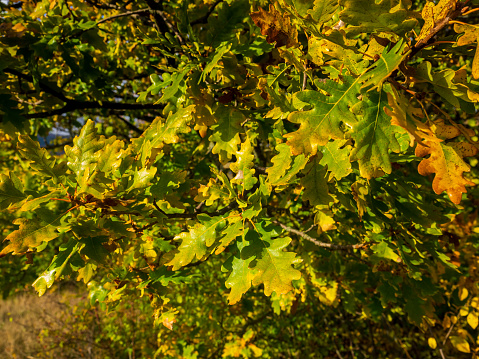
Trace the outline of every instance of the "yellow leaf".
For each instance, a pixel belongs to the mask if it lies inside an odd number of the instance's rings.
[[[418,42],[427,38],[435,26],[449,15],[450,12],[455,10],[457,0],[440,0],[436,6],[433,2],[428,2],[424,7],[422,12],[422,16],[425,22],[421,30],[420,34],[417,38],[417,43]]]
[[[431,336],[428,340],[428,344],[431,349],[436,349],[437,345],[436,339],[432,337]]]
[[[461,46],[469,45],[476,41],[478,41],[479,37],[479,26],[468,24],[454,24],[454,31],[458,33],[464,33],[458,40],[456,45]],[[478,43],[472,65],[472,74],[474,79],[479,79],[479,41]]]
[[[248,347],[253,353],[254,356],[257,357],[261,357],[263,352],[262,353],[262,349],[253,344],[249,344]]]
[[[472,75],[475,80],[479,79],[479,41],[478,43],[472,65]]]
[[[458,351],[466,353],[470,353],[470,346],[466,339],[458,336],[451,336],[450,339],[452,344]]]
[[[467,308],[461,308],[459,312],[459,315],[462,316],[466,316],[470,313],[469,312]]]
[[[471,301],[471,307],[476,308],[474,309],[479,309],[479,297],[474,297]]]
[[[465,300],[468,296],[469,293],[468,292],[467,288],[462,287],[462,288],[459,289],[459,298],[461,301]]]
[[[478,315],[474,312],[471,312],[467,317],[467,323],[472,327],[470,328],[476,329],[479,323]]]
[[[444,329],[448,329],[451,325],[451,321],[449,317],[449,316],[446,315],[443,320],[443,323],[442,324]]]

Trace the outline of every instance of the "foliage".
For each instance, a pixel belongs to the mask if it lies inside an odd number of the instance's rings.
[[[479,54],[477,44],[478,1],[441,0],[437,2],[413,1],[316,0],[132,1],[28,1],[1,3],[0,72],[0,128],[1,132],[0,219],[4,244],[0,253],[5,296],[24,282],[13,277],[25,272],[24,280],[39,271],[33,285],[40,295],[62,278],[71,277],[87,284],[91,303],[110,310],[148,298],[160,336],[157,357],[255,357],[301,356],[301,348],[313,358],[360,350],[366,356],[377,357],[398,350],[425,358],[429,350],[443,355],[476,355],[479,296],[477,263],[478,149]],[[308,333],[323,326],[322,317],[333,341],[328,348],[323,338],[311,338]],[[292,347],[284,343],[283,324],[297,335]],[[375,345],[350,339],[367,329]],[[393,350],[384,333],[393,329],[399,331]],[[344,327],[353,318],[355,328]]]

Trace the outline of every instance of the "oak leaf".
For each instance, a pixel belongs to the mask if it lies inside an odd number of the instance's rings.
[[[222,217],[210,217],[206,214],[202,214],[197,216],[200,222],[195,224],[188,232],[183,232],[176,236],[174,240],[182,240],[181,244],[176,251],[173,259],[165,265],[169,266],[173,266],[173,270],[175,271],[192,262],[195,258],[199,260],[203,258],[207,251],[207,250],[214,242],[226,219]]]
[[[413,28],[417,22],[412,12],[405,6],[406,2],[399,0],[383,0],[379,1],[359,0],[340,0],[339,3],[343,10],[340,12],[340,19],[350,26],[346,27],[347,34],[351,37],[363,33],[383,32],[396,34],[402,36]]]
[[[280,47],[285,46],[290,47],[297,44],[298,33],[296,28],[291,22],[289,15],[281,12],[275,9],[274,5],[270,4],[269,11],[266,11],[261,8],[256,12],[252,12],[250,15],[256,25],[261,28],[261,33],[266,36],[267,43],[273,44],[274,42],[276,47]]]
[[[386,92],[382,91],[378,93],[370,93],[369,96],[352,108],[352,110],[360,120],[353,127],[352,137],[355,142],[355,146],[351,154],[351,161],[357,160],[359,164],[360,173],[362,177],[369,179],[381,176],[385,173],[391,173],[392,168],[389,156],[390,151],[400,153],[400,146],[396,138],[396,134],[404,131],[400,127],[391,125],[391,119],[383,109],[388,105]]]
[[[445,191],[453,203],[458,204],[461,202],[462,193],[466,193],[466,185],[474,186],[474,183],[464,178],[463,173],[470,171],[470,167],[462,158],[478,154],[478,148],[467,142],[445,143],[443,140],[451,139],[459,135],[460,131],[455,127],[439,122],[435,127],[436,139],[425,140],[423,144],[418,144],[415,151],[416,156],[421,157],[430,156],[422,160],[418,167],[418,172],[422,175],[436,174],[433,181],[433,189],[437,195]]]
[[[312,109],[305,111],[291,113],[288,117],[289,122],[300,123],[300,128],[295,132],[286,134],[287,144],[291,146],[293,155],[304,154],[316,154],[318,146],[323,146],[327,144],[330,139],[343,139],[344,135],[341,128],[341,124],[351,127],[356,123],[356,119],[354,115],[350,110],[352,106],[360,101],[358,98],[360,84],[359,79],[354,79],[348,76],[343,77],[344,82],[340,83],[332,81],[328,81],[321,85],[321,89],[331,95],[328,96],[321,92],[309,90],[299,92],[293,95],[295,99],[304,103],[312,106]]]
[[[35,211],[40,214],[42,218],[38,217],[32,219],[18,218],[13,222],[21,227],[8,235],[4,241],[10,241],[10,244],[3,249],[0,254],[5,254],[9,253],[16,254],[22,254],[28,251],[27,250],[36,248],[44,242],[47,242],[52,240],[59,236],[57,229],[60,225],[60,221],[64,214],[56,216],[51,212],[45,209]]]

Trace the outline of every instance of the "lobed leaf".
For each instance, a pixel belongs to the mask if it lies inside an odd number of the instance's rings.
[[[24,193],[22,184],[12,171],[8,176],[4,174],[0,174],[0,210],[6,209],[13,204],[18,203],[22,201],[27,198],[27,195]]]
[[[356,123],[355,117],[350,111],[350,107],[359,102],[358,96],[359,92],[359,79],[354,79],[348,76],[344,76],[344,80],[341,84],[333,81],[327,81],[321,88],[331,95],[328,96],[320,92],[308,90],[294,94],[295,99],[310,105],[313,107],[311,110],[291,113],[288,117],[289,121],[300,124],[300,128],[295,132],[286,134],[285,137],[288,138],[287,144],[291,146],[293,155],[302,154],[316,154],[318,146],[323,146],[327,144],[330,139],[342,139],[344,136],[341,124],[351,127]]]
[[[356,142],[351,155],[351,161],[358,161],[361,176],[368,179],[381,176],[385,173],[391,173],[391,164],[389,156],[390,151],[399,153],[401,149],[395,135],[404,131],[400,127],[391,125],[391,119],[384,110],[388,105],[388,100],[386,92],[382,91],[378,93],[371,93],[355,106],[352,110],[356,115],[359,120],[353,127],[352,139]]]
[[[253,149],[250,141],[247,137],[246,141],[241,144],[241,148],[236,154],[237,162],[231,163],[230,168],[236,175],[231,181],[231,183],[235,183],[239,185],[242,193],[245,191],[252,189],[254,185],[258,180],[254,175],[255,173],[253,161],[254,160]]]
[[[372,2],[368,0],[340,0],[339,4],[343,9],[340,14],[340,19],[349,25],[346,29],[347,35],[351,37],[364,33],[392,33],[401,36],[405,35],[409,31],[413,29],[417,22],[413,13],[405,6],[406,2],[399,0],[382,0]]]
[[[32,219],[18,218],[13,222],[21,227],[9,234],[4,240],[11,242],[2,250],[0,254],[5,254],[9,253],[16,254],[22,254],[28,251],[27,250],[36,248],[44,242],[50,241],[58,237],[59,235],[57,228],[61,226],[60,221],[65,214],[65,212],[58,216],[47,210],[37,211],[37,213],[41,213],[42,217],[41,218],[37,217]]]
[[[309,201],[312,206],[321,205],[326,205],[334,200],[329,194],[329,191],[327,181],[327,169],[319,164],[318,157],[314,157],[306,166],[303,172],[305,172],[305,176],[301,180],[301,184],[304,188],[303,199]]]
[[[199,260],[203,258],[207,252],[207,250],[215,241],[226,219],[223,217],[210,217],[205,214],[198,215],[199,222],[190,228],[189,232],[183,232],[176,236],[174,240],[181,240],[181,244],[176,251],[174,258],[169,262],[165,264],[168,266],[172,266],[174,271],[175,271],[191,263],[195,258]]]

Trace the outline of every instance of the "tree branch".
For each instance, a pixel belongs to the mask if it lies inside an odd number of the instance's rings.
[[[114,15],[100,20],[95,24],[97,25],[121,17],[129,16],[138,14],[145,13],[149,12],[149,9],[141,9],[137,10],[127,12]]]
[[[448,25],[450,21],[456,18],[464,13],[467,9],[466,4],[469,1],[467,0],[464,2],[460,2],[456,4],[456,8],[447,16],[436,24],[432,30],[428,33],[426,37],[415,44],[409,57],[411,58],[425,47],[428,46],[428,43],[432,38],[434,36],[446,26]]]
[[[209,17],[213,12],[218,4],[219,4],[224,0],[217,0],[211,7],[205,15],[196,20],[192,22],[191,23],[192,27],[193,25],[202,24],[206,24]]]
[[[40,89],[52,95],[65,102],[69,101],[68,100],[64,94],[60,91],[57,90],[53,88],[48,84],[43,81],[39,80],[39,85]],[[14,69],[8,68],[4,68],[3,72],[11,74],[23,79],[27,80],[29,82],[34,82],[33,77],[29,75],[25,74],[22,73]]]
[[[297,235],[306,240],[311,242],[320,247],[333,250],[348,250],[359,249],[365,246],[365,244],[345,245],[321,242],[303,232],[287,226],[276,220],[271,221],[278,225],[286,231]]]
[[[134,125],[132,123],[122,116],[117,114],[115,114],[116,116],[117,117],[127,125],[130,129],[139,134],[142,134],[143,132],[143,131]]]
[[[235,202],[232,202],[227,206],[215,212],[200,212],[198,211],[194,213],[177,213],[169,214],[165,213],[157,204],[155,199],[152,203],[156,209],[164,215],[168,217],[168,219],[192,219],[196,218],[198,214],[206,214],[210,216],[220,216],[237,207],[239,205]]]
[[[90,101],[86,101],[66,100],[67,104],[61,108],[54,110],[46,112],[34,113],[26,114],[25,117],[29,119],[34,118],[43,118],[50,117],[55,115],[59,115],[77,110],[96,109],[126,110],[136,110],[157,109],[161,109],[165,106],[161,105],[149,104],[128,103],[116,102],[104,101],[100,102]]]

